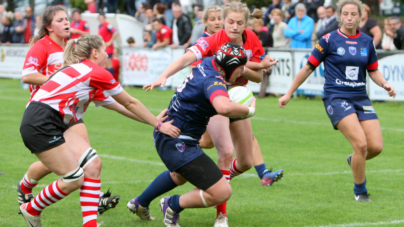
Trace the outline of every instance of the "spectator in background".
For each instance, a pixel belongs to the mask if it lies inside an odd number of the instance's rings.
[[[39,32],[41,26],[42,20],[42,16],[40,15],[38,15],[35,17],[36,19],[35,25],[34,36],[37,36]]]
[[[71,36],[69,37],[72,39],[80,38],[82,35],[86,35],[89,34],[89,26],[87,22],[87,21],[81,19],[81,10],[79,9],[74,9],[73,8],[71,18],[72,16],[72,21],[70,25],[71,26],[70,31]]]
[[[97,6],[95,0],[86,0],[84,1],[87,6],[87,10],[91,13],[96,13],[97,11]]]
[[[314,27],[314,20],[306,15],[306,6],[302,3],[298,3],[295,8],[296,16],[292,18],[289,22],[287,27],[284,33],[285,36],[291,38],[291,43],[290,48],[311,48],[311,38],[313,33]]]
[[[2,43],[8,45],[12,42],[12,36],[13,24],[14,16],[13,12],[9,11],[2,14],[1,18],[1,22],[3,25],[3,29],[0,36],[0,43]]]
[[[394,34],[394,39],[393,41],[396,48],[400,50],[403,49],[404,49],[404,25],[402,25],[402,24],[399,17],[395,16],[393,16],[389,18],[389,22],[392,30]]]
[[[146,46],[151,47],[156,43],[156,34],[155,30],[153,30],[152,26],[152,22],[155,17],[153,10],[151,8],[147,8],[145,11],[145,14],[148,19],[148,21],[151,23],[147,25],[146,25],[145,29],[144,40],[145,40],[144,44],[145,48]]]
[[[392,30],[391,26],[389,22],[389,19],[385,19],[384,22],[384,31],[382,41],[382,49],[387,50],[397,50],[397,49],[394,44],[394,37],[395,35],[393,31]]]
[[[190,39],[192,30],[192,25],[190,20],[188,16],[184,14],[183,13],[180,6],[179,5],[175,5],[173,4],[172,8],[174,19],[172,25],[173,23],[172,34],[173,32],[172,44],[173,42],[172,48],[176,48],[180,45],[184,45]]]
[[[108,13],[115,13],[116,15],[118,8],[118,0],[107,0],[107,9]]]
[[[153,11],[155,15],[155,17],[160,19],[164,25],[168,25],[166,23],[164,12],[167,10],[167,6],[160,3],[158,3],[154,5]]]
[[[373,38],[373,41],[377,49],[381,49],[381,42],[382,34],[381,30],[376,21],[368,17],[371,15],[371,11],[368,5],[364,4],[363,5],[364,11],[363,9],[361,20],[358,29],[362,32],[368,35]]]
[[[25,43],[29,43],[30,38],[33,36],[36,24],[36,17],[33,15],[33,11],[31,7],[29,6],[28,5],[25,9],[26,16],[25,19],[25,28],[24,41]]]
[[[135,0],[124,0],[124,12],[125,10],[127,14],[133,17],[134,17],[136,10],[135,4]]]
[[[317,10],[319,7],[324,5],[324,0],[303,0],[304,5],[305,3],[306,8],[306,12],[307,16],[311,17],[314,21],[316,24],[318,20],[319,19],[317,14]]]
[[[196,13],[196,18],[198,19],[193,27],[192,31],[191,36],[187,43],[184,44],[184,48],[188,48],[188,46],[195,44],[197,40],[201,37],[205,30],[205,24],[203,18],[203,14],[204,10],[203,7],[199,6],[197,9],[199,10]]]
[[[1,3],[0,5],[0,32],[3,31],[3,25],[1,21],[1,19],[2,15],[6,12],[5,8]],[[1,32],[0,34],[1,36]]]
[[[255,34],[257,34],[262,46],[265,48],[266,47],[272,47],[273,45],[273,38],[271,32],[270,34],[268,28],[264,26],[264,23],[262,19],[258,19],[254,18],[251,22],[252,27]]]
[[[321,37],[339,28],[339,23],[337,20],[334,7],[333,6],[329,6],[327,7],[326,8],[326,17],[323,21],[322,29],[319,31],[318,31],[316,35],[318,40],[322,38]]]
[[[195,22],[197,22],[201,20],[202,19],[198,18],[198,13],[200,10],[200,8],[204,8],[203,7],[199,5],[195,5],[193,9],[193,11],[195,18]]]
[[[135,47],[139,45],[136,43],[134,38],[133,37],[129,37],[128,39],[127,37],[127,43],[128,43],[130,47]]]
[[[272,36],[274,41],[273,46],[275,48],[290,48],[290,38],[285,37],[284,33],[286,28],[287,28],[287,24],[284,22],[282,20],[283,14],[282,16],[282,11],[278,9],[274,9],[271,13],[273,18],[275,22],[275,24]]]
[[[293,6],[293,2],[292,4],[291,0],[284,0],[284,3],[281,8],[282,13],[284,16],[283,20],[287,23],[290,20],[291,16],[289,13],[290,8]]]
[[[271,15],[271,11],[274,9],[281,9],[282,7],[282,2],[281,4],[280,0],[273,0],[271,5],[269,7],[265,14],[264,19],[263,17],[264,22],[264,26],[267,26],[268,23],[270,23],[269,27],[269,31],[273,32],[274,21],[272,19]]]
[[[165,15],[166,25],[167,26],[171,28],[172,28],[173,15],[172,10],[172,5],[174,1],[172,0],[161,0],[161,3],[167,6],[167,10],[165,10],[164,15]]]
[[[103,39],[105,43],[106,48],[106,52],[108,55],[105,68],[113,75],[114,75],[114,73],[112,65],[112,57],[114,48],[113,43],[113,42],[118,35],[118,31],[117,30],[112,24],[107,21],[106,20],[105,14],[101,13],[100,13],[98,17],[98,20],[100,24],[99,26],[98,33]]]
[[[156,37],[157,39],[156,43],[152,46],[153,50],[158,50],[159,48],[167,46],[172,44],[172,39],[173,35],[172,33],[172,29],[167,26],[163,25],[160,19],[155,18],[152,23],[153,29],[154,30],[156,31]]]
[[[317,33],[319,31],[324,27],[323,22],[324,24],[324,20],[326,17],[326,10],[324,6],[320,6],[317,10],[317,15],[319,19],[316,24],[316,28],[315,32]]]
[[[24,33],[25,29],[24,24],[24,19],[23,15],[20,11],[16,11],[14,15],[15,17],[15,22],[13,26],[12,37],[12,43],[24,43]]]
[[[112,62],[112,64],[114,72],[113,76],[116,81],[119,82],[120,68],[119,51],[117,48],[114,48]]]
[[[146,15],[145,14],[146,10],[150,8],[150,5],[147,3],[142,3],[140,7],[136,13],[135,14],[135,19],[142,23],[143,27],[143,32],[142,36],[144,36],[145,29],[146,25],[150,24],[150,22]]]

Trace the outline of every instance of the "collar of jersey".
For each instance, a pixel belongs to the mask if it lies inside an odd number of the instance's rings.
[[[340,29],[339,27],[337,30],[337,32],[338,34],[346,38],[353,39],[358,38],[361,34],[360,30],[359,29],[355,29],[357,30],[357,34],[354,36],[350,36],[343,33]]]
[[[62,51],[63,52],[64,51],[63,47],[62,47],[53,40],[46,34],[44,38],[48,40],[53,44],[54,44],[59,47]],[[64,40],[66,44],[68,41],[67,39]]]

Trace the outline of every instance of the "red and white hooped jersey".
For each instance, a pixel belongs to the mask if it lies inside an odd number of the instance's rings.
[[[215,55],[216,53],[222,45],[228,42],[231,42],[226,33],[224,29],[208,37],[198,39],[197,43],[188,49],[193,52],[196,56],[198,61],[202,58]],[[244,29],[243,35],[245,39],[243,47],[246,51],[247,56],[249,61],[257,62],[261,62],[260,57],[265,53],[263,48],[257,36],[252,30]],[[243,77],[239,77],[234,83],[228,86],[242,86],[247,84],[248,80]]]
[[[50,76],[62,67],[63,59],[63,55],[64,49],[50,38],[47,34],[45,37],[37,41],[28,52],[26,56],[22,72],[22,76],[24,76],[35,73],[40,73],[46,76]],[[32,98],[40,87],[39,85],[29,85]]]
[[[118,95],[124,90],[108,71],[89,60],[85,60],[81,63],[72,65],[65,67],[50,77],[50,79],[44,84],[39,89],[31,100],[43,103],[48,105],[60,113],[66,125],[77,121],[82,118],[90,102],[94,100],[96,105],[100,105],[99,99],[103,96],[108,100],[103,100],[100,102],[104,104],[109,100],[115,102],[110,96]]]

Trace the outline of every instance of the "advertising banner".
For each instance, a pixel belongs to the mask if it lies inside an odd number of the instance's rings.
[[[297,90],[296,92],[298,95],[317,96],[322,96],[323,94],[323,86],[325,82],[324,73],[324,65],[322,62],[316,69],[307,79]],[[307,62],[307,60],[311,53],[311,49],[306,52],[294,52],[294,71],[295,73],[294,77]]]
[[[9,78],[19,79],[21,78],[22,70],[25,59],[25,57],[29,49],[28,45],[24,46],[6,46],[2,45],[0,48],[0,77]]]

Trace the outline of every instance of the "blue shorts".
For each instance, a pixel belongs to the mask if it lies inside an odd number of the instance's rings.
[[[337,124],[345,117],[353,113],[356,113],[360,121],[378,119],[378,118],[372,104],[368,98],[334,98],[328,97],[330,98],[323,98],[324,105],[327,113],[332,123],[333,127],[337,130]]]
[[[186,136],[180,136],[180,138],[173,138],[163,133],[154,130],[153,137],[155,146],[159,155],[163,162],[170,171],[173,172],[197,158],[205,152],[200,148],[198,140],[194,140],[191,138],[187,139]]]

